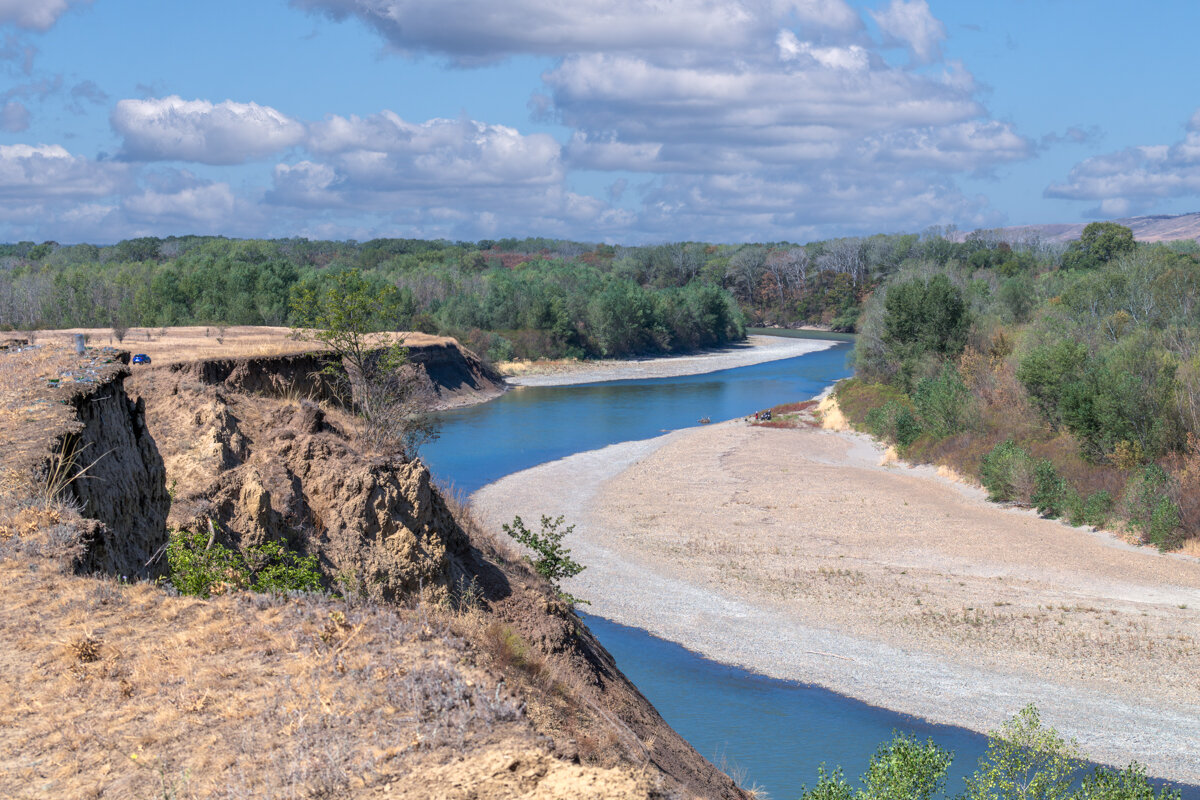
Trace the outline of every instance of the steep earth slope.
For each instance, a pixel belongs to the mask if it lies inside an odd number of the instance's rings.
[[[0,354],[0,385],[25,388],[5,394],[0,431],[13,445],[0,455],[5,477],[0,505],[0,574],[14,598],[0,609],[0,719],[0,795],[15,797],[85,796],[566,798],[745,797],[739,789],[673,732],[616,667],[611,657],[545,583],[438,492],[421,463],[398,464],[358,448],[338,410],[300,399],[253,363],[139,370],[125,394],[128,371],[117,352],[94,351],[84,358],[46,348]],[[160,570],[168,485],[174,495],[169,524],[215,532],[226,545],[244,549],[270,537],[318,557],[326,582],[345,597],[234,594],[206,600],[171,596],[151,583],[72,575],[73,570],[129,575]],[[83,475],[80,459],[66,459],[76,476],[53,492],[56,459],[69,441],[104,449],[104,456]],[[104,482],[86,479],[110,459]]]

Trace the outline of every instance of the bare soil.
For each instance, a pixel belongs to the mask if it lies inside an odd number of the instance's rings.
[[[529,361],[503,363],[497,367],[511,385],[528,386],[558,386],[618,380],[659,378],[706,373],[794,357],[832,347],[840,342],[757,335],[747,337],[745,342],[695,353],[660,357],[625,359]]]
[[[0,451],[0,502],[0,577],[10,593],[0,612],[0,794],[16,798],[106,797],[447,798],[744,798],[746,794],[670,729],[550,586],[433,484],[424,465],[373,452],[353,436],[353,422],[334,407],[276,387],[277,373],[255,375],[272,357],[147,366],[126,383],[127,366],[96,367],[100,379],[54,388],[48,379],[94,366],[41,341],[28,357],[13,349],[0,354],[3,380],[22,388],[4,430],[21,433],[25,445]],[[114,569],[90,577],[74,574],[97,543],[135,545],[136,565],[162,564],[151,545],[131,538],[122,520],[146,506],[121,475],[94,482],[94,501],[60,493],[37,495],[34,464],[52,459],[66,429],[98,443],[118,429],[131,435],[108,449],[102,463],[118,465],[151,450],[159,469],[133,482],[156,494],[174,488],[170,525],[203,526],[228,547],[242,548],[269,537],[318,558],[324,584],[349,599],[313,594],[283,597],[241,592],[206,599],[177,597],[150,581],[125,582]],[[129,513],[98,521],[92,512],[108,507]],[[91,424],[94,408],[114,409]]]
[[[1200,779],[1200,687],[1195,666],[1200,655],[1200,561],[1127,545],[1110,536],[987,503],[981,491],[896,462],[865,437],[804,426],[780,429],[736,421],[575,456],[504,479],[476,494],[473,504],[484,519],[497,524],[506,515],[565,514],[577,525],[574,555],[589,567],[569,588],[593,602],[597,614],[646,629],[715,658],[773,675],[818,684],[899,711],[987,732],[1028,702],[1036,703],[1050,722],[1078,739],[1094,757],[1122,765],[1136,758],[1156,775],[1194,782]]]

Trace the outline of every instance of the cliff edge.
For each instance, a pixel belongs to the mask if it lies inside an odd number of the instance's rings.
[[[530,568],[439,491],[420,461],[401,463],[361,449],[341,411],[282,387],[278,362],[265,371],[252,361],[141,368],[131,380],[121,352],[95,349],[82,358],[56,348],[16,348],[0,354],[0,379],[7,390],[0,429],[11,446],[0,457],[5,478],[0,499],[0,571],[13,599],[0,608],[0,671],[14,678],[0,687],[0,795],[15,797],[122,797],[160,793],[183,797],[740,798],[746,795],[670,729],[576,616]],[[206,599],[178,596],[136,576],[160,573],[168,528],[211,530],[224,546],[245,550],[269,539],[318,558],[325,593],[289,596],[237,592]],[[295,361],[293,376],[312,374]]]

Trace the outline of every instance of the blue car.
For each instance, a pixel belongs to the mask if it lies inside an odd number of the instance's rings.
[[[133,356],[132,361],[133,364],[150,364],[151,360],[149,356],[144,354],[137,354]]]

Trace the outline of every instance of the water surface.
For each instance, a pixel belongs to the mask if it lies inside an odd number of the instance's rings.
[[[441,436],[422,449],[422,456],[437,478],[468,494],[506,475],[560,458],[622,442],[650,438],[672,430],[693,426],[704,416],[716,422],[749,414],[778,404],[812,397],[830,384],[853,373],[847,361],[853,343],[840,342],[831,348],[793,358],[692,376],[628,380],[560,387],[517,387],[491,402],[440,413]]]
[[[852,784],[861,775],[875,749],[897,730],[931,738],[956,753],[948,789],[955,796],[987,747],[985,737],[963,728],[939,725],[866,704],[818,687],[774,679],[704,659],[679,645],[597,617],[586,616],[587,623],[627,675],[680,735],[744,786],[763,786],[774,800],[793,800],[804,784],[813,785],[819,764],[842,765]],[[854,344],[840,341],[834,347],[794,358],[693,376],[618,381],[563,387],[519,387],[488,403],[440,414],[441,437],[421,453],[439,479],[468,494],[506,475],[570,455],[695,425],[702,416],[720,422],[775,405],[812,397],[833,382],[852,373],[848,360]],[[1182,787],[1186,800],[1200,800],[1200,787]]]

